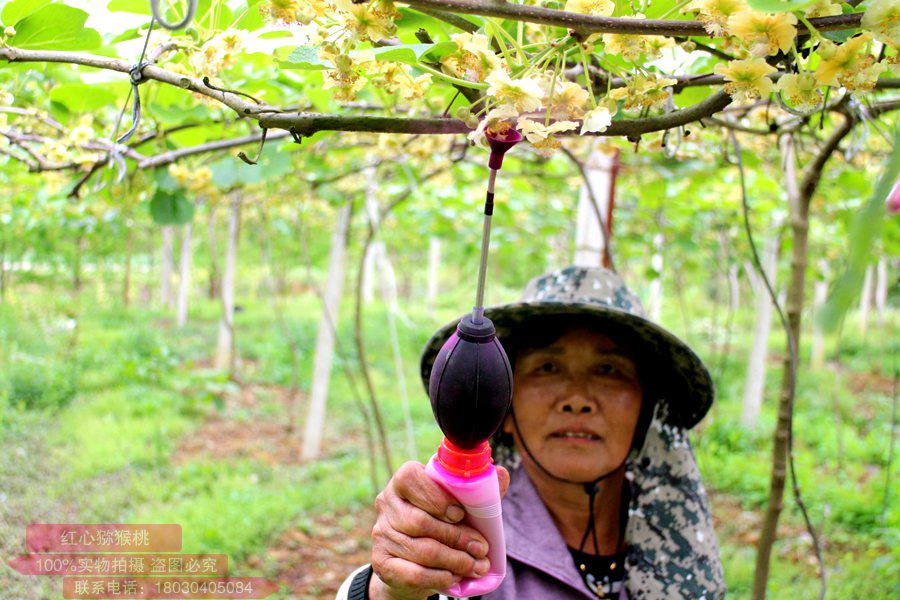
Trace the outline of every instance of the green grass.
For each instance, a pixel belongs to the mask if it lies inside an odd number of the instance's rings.
[[[188,327],[175,330],[170,313],[146,306],[124,308],[115,298],[99,305],[89,292],[37,294],[44,282],[37,282],[0,308],[0,452],[19,461],[0,468],[0,489],[17,492],[16,513],[3,513],[7,545],[24,536],[24,525],[36,519],[93,522],[175,522],[183,525],[185,551],[226,553],[236,564],[265,550],[285,528],[308,525],[317,514],[368,505],[372,500],[362,405],[370,409],[355,346],[352,299],[343,303],[337,337],[341,352],[334,365],[326,428],[327,458],[309,465],[274,465],[247,458],[174,457],[177,448],[212,418],[246,422],[288,419],[277,394],[261,387],[257,404],[248,406],[225,401],[240,389],[208,365],[216,335],[219,302],[196,298]],[[805,502],[826,544],[830,597],[885,599],[900,596],[900,476],[895,461],[888,508],[883,511],[893,398],[882,389],[859,388],[859,377],[884,376],[894,368],[885,357],[897,352],[898,327],[892,323],[861,336],[847,324],[840,339],[829,337],[829,353],[840,360],[817,372],[801,364],[795,414],[795,455]],[[740,403],[752,318],[747,309],[736,316],[728,354],[710,344],[722,340],[723,311],[713,324],[705,300],[688,295],[686,319],[673,302],[662,319],[690,341],[714,368],[719,400],[710,415],[692,435],[704,479],[713,496],[757,519],[768,498],[772,436],[780,377],[779,361],[769,363],[766,402],[755,431],[740,425]],[[470,302],[459,290],[452,290],[431,315],[417,299],[404,304],[398,326],[406,390],[416,446],[411,454],[406,446],[405,419],[385,307],[378,301],[364,308],[365,350],[396,467],[412,455],[423,461],[440,440],[418,374],[418,353],[431,333]],[[238,298],[237,335],[241,383],[262,386],[287,386],[291,380],[289,338],[300,348],[299,389],[309,391],[320,303],[313,294],[281,299],[285,327],[274,316],[271,300],[249,283]],[[819,588],[811,551],[788,484],[781,522],[788,535],[774,547],[769,598],[814,598]],[[756,549],[747,536],[759,526],[742,524],[739,520],[722,522],[719,533],[730,597],[736,600],[750,598]],[[515,299],[515,290],[495,289],[490,292],[497,302]],[[769,349],[773,354],[783,352],[783,337],[774,329]],[[36,401],[22,401],[29,381]],[[297,415],[301,433],[306,407]]]
[[[183,552],[224,553],[237,562],[265,548],[280,531],[303,515],[313,515],[367,502],[371,496],[366,478],[358,475],[359,456],[348,456],[337,460],[327,460],[301,468],[277,468],[251,461],[229,462],[192,462],[167,471],[164,484],[145,497],[143,506],[135,510],[132,516],[133,522],[164,523],[181,523],[183,527]]]

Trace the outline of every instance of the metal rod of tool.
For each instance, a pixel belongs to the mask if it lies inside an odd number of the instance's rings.
[[[477,324],[481,323],[484,312],[484,294],[490,239],[491,228],[494,200],[494,187],[497,174],[497,169],[490,169],[490,173],[484,209],[484,217],[480,261],[475,304],[473,308],[472,319],[473,323]]]

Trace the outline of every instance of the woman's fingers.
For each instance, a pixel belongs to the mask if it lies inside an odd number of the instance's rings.
[[[373,543],[373,562],[381,558],[382,566],[386,566],[393,561],[407,562],[415,567],[417,573],[438,571],[458,579],[462,577],[477,577],[486,573],[491,565],[486,558],[476,559],[466,552],[453,549],[431,538],[414,538],[389,529],[385,531],[373,531],[373,540],[378,539],[380,543]],[[422,582],[414,578],[407,583]]]
[[[406,462],[397,472],[392,480],[392,485],[398,496],[436,518],[449,523],[456,523],[463,519],[465,514],[462,505],[442,487],[431,479],[426,473],[423,464],[414,462]]]
[[[501,466],[496,466],[497,472],[500,489],[500,497],[504,498],[507,491],[510,483],[510,475],[507,469]]]
[[[486,557],[488,549],[487,542],[481,534],[470,526],[460,523],[465,514],[463,509],[455,499],[425,473],[423,465],[416,463],[406,463],[397,472],[375,501],[378,517],[372,531],[372,566],[381,582],[400,597],[417,596],[420,591],[446,589],[464,577],[478,577],[488,572],[490,565]]]

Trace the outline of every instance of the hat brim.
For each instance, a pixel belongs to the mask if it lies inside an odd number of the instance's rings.
[[[616,333],[626,332],[630,339],[638,344],[640,368],[646,380],[652,381],[657,402],[665,403],[664,421],[689,429],[698,423],[708,411],[714,400],[714,386],[708,370],[693,350],[672,333],[642,317],[609,307],[548,301],[514,303],[486,308],[485,314],[494,324],[501,344],[523,323],[539,317],[584,315],[586,324],[602,331],[605,323]],[[427,392],[432,367],[442,346],[455,330],[459,318],[438,330],[427,342],[422,352],[420,367],[422,380]]]

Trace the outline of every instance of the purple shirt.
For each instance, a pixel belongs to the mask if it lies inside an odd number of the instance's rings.
[[[484,600],[522,600],[539,599],[580,600],[584,598],[596,600],[596,596],[585,585],[566,544],[526,472],[520,468],[513,475],[510,487],[503,501],[503,518],[508,558],[506,578],[497,590],[484,596]],[[628,600],[623,585],[618,600]]]

